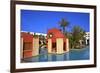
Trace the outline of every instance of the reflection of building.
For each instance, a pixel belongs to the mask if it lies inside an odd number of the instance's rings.
[[[29,33],[25,32],[21,32],[21,58],[26,58],[38,55],[39,53],[39,38],[37,37],[33,37],[33,35]]]
[[[88,32],[85,33],[86,45],[89,45],[90,35],[90,33]]]
[[[70,51],[69,50],[69,42],[68,38],[65,38],[65,37],[61,31],[58,29],[55,28],[48,30],[47,36],[48,46],[48,53],[55,53],[60,54],[66,52]]]

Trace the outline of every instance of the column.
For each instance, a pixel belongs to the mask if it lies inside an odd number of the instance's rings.
[[[36,56],[39,55],[39,38],[38,37],[36,38],[37,37],[33,38],[33,45],[32,56]]]
[[[50,39],[48,39],[48,53],[52,53],[52,40]]]
[[[57,50],[57,54],[62,54],[64,52],[63,49],[63,38],[57,38],[56,40]]]
[[[66,38],[66,52],[69,52],[69,40],[70,39]]]

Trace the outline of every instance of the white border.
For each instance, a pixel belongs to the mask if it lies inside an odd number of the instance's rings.
[[[42,6],[28,5],[16,5],[16,69],[31,68],[47,67],[60,66],[68,66],[81,65],[94,64],[94,13],[93,9],[78,8],[63,7],[56,7],[46,6]],[[67,61],[59,62],[61,61],[57,62],[46,62],[38,63],[40,62],[26,63],[20,63],[20,11],[21,9],[32,10],[36,10],[51,11],[56,11],[71,12],[79,12],[86,13],[90,13],[90,60],[85,60],[83,61],[84,60],[76,61]]]

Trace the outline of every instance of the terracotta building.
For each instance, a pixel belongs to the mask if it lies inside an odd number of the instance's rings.
[[[47,35],[47,39],[46,37],[47,43],[46,47],[47,46],[48,53],[54,53],[61,54],[69,51],[69,42],[68,38],[66,38],[60,30],[56,28],[55,28],[48,30]],[[34,36],[34,34],[26,32],[21,32],[21,42],[20,40],[21,44],[21,50],[20,55],[21,53],[21,59],[25,58],[29,58],[30,57],[39,55],[39,42],[40,40],[38,36]]]
[[[48,44],[47,42],[48,53],[54,53],[61,54],[69,51],[69,42],[68,38],[66,38],[62,32],[58,29],[57,28],[53,28],[53,29],[48,30],[47,34],[47,38]]]
[[[21,58],[26,58],[38,55],[39,53],[39,38],[37,37],[33,37],[33,34],[32,34],[25,32],[21,32]]]

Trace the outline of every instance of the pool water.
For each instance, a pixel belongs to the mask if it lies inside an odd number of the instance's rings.
[[[55,61],[63,61],[76,60],[88,60],[89,58],[89,47],[85,47],[87,48],[77,49],[71,49],[69,52],[61,54],[48,54],[47,49],[45,48],[41,48],[39,52],[40,55],[34,57],[28,58],[21,60],[24,62],[42,62]]]

